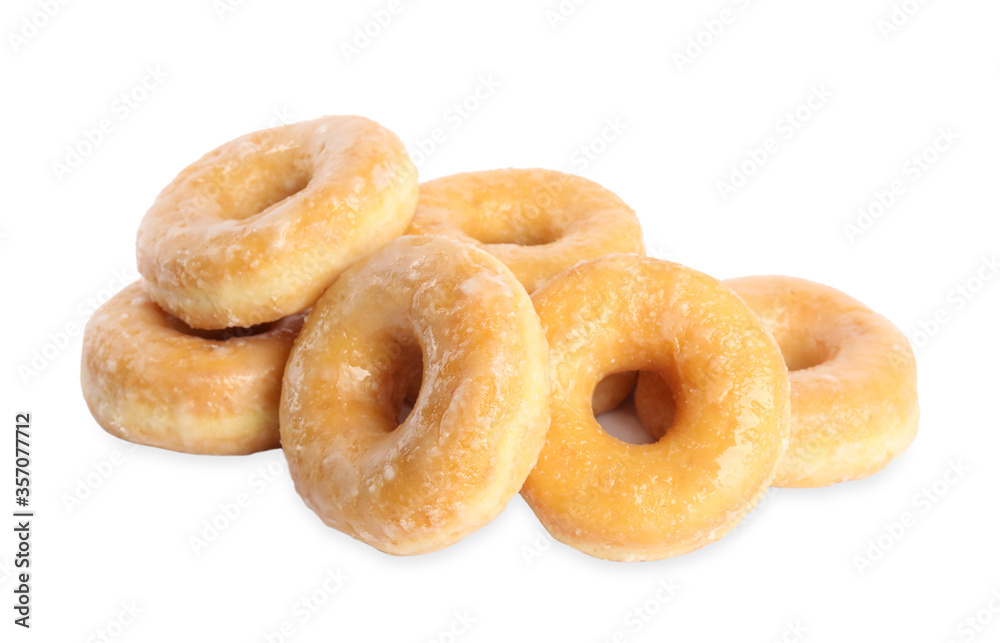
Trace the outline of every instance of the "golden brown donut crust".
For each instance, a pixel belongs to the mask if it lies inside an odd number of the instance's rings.
[[[81,380],[84,397],[93,416],[107,432],[131,442],[194,454],[244,454],[279,447],[278,415],[281,381],[287,358],[302,322],[301,314],[272,323],[250,335],[245,328],[199,334],[219,337],[215,340],[200,336],[158,307],[146,294],[141,283],[135,281],[99,308],[90,319],[84,332]]]
[[[456,174],[421,184],[419,201],[408,234],[440,234],[454,237],[478,246],[494,255],[510,268],[530,293],[550,278],[579,262],[612,253],[644,253],[641,227],[634,211],[612,192],[592,181],[578,176],[546,169],[500,169]]]
[[[149,294],[162,307],[194,328],[217,329],[266,323],[307,309],[345,268],[402,233],[410,222],[417,200],[417,173],[401,141],[391,132],[371,120],[354,116],[332,116],[244,135],[217,148],[183,170],[159,195],[141,222],[137,237],[137,262]]]
[[[760,317],[764,325],[780,345],[789,369],[792,415],[789,448],[773,485],[783,487],[818,487],[869,476],[883,469],[891,460],[904,452],[916,435],[919,417],[916,363],[909,341],[889,320],[837,289],[802,279],[780,276],[752,276],[725,281]],[[669,424],[663,421],[663,382],[642,376],[636,396],[642,422],[653,435],[661,434]]]
[[[509,269],[488,253],[447,237],[403,236],[344,273],[315,305],[292,352],[286,372],[281,407],[282,444],[297,491],[326,524],[390,554],[413,554],[433,551],[454,543],[495,517],[520,487],[538,456],[549,420],[545,340],[529,297]],[[423,383],[414,409],[401,425],[395,416],[413,374],[408,366],[423,363]]]
[[[787,375],[779,348],[746,304],[716,279],[677,264],[633,255],[613,255],[578,265],[551,280],[532,296],[550,346],[551,426],[537,464],[522,489],[522,494],[553,537],[593,556],[613,560],[652,560],[685,553],[720,538],[752,508],[772,481],[788,437],[789,399]],[[668,379],[678,393],[678,418],[670,432],[655,444],[639,445],[624,443],[605,432],[595,420],[590,405],[594,385],[607,373],[624,370],[653,371]]]

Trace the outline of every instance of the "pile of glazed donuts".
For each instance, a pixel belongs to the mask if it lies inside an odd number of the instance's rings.
[[[404,146],[393,133],[365,118],[333,116],[250,134],[225,144],[184,169],[160,194],[144,217],[137,235],[137,264],[142,277],[100,308],[85,327],[81,387],[94,418],[109,433],[132,442],[195,454],[246,454],[281,446],[301,499],[328,525],[387,553],[416,554],[444,548],[488,523],[519,491],[554,538],[593,556],[613,560],[658,560],[693,550],[726,535],[771,487],[817,487],[872,475],[905,450],[917,432],[918,414],[915,359],[906,337],[886,319],[838,290],[790,277],[749,277],[722,282],[679,264],[644,256],[641,228],[634,212],[618,196],[589,180],[555,171],[510,169],[459,174],[421,183]],[[634,394],[637,416],[656,442],[631,445],[608,434],[594,418]]]

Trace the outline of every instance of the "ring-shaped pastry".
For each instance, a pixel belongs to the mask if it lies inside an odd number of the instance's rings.
[[[391,132],[369,119],[352,116],[333,116],[257,132],[230,141],[188,166],[161,192],[142,220],[137,236],[137,263],[148,293],[162,307],[194,328],[210,329],[254,326],[306,310],[345,268],[406,231],[417,200],[417,173],[401,141]]]
[[[548,424],[547,346],[529,296],[511,272],[493,256],[477,248],[446,237],[403,236],[343,274],[315,305],[291,354],[285,376],[281,408],[281,439],[295,487],[306,503],[328,525],[390,554],[413,554],[433,551],[454,543],[494,518],[521,486],[538,456]],[[413,364],[423,364],[422,385],[414,409],[400,425],[396,412],[411,380]]]
[[[551,280],[532,296],[550,346],[549,370],[552,389],[551,426],[537,464],[521,493],[553,537],[595,557],[621,561],[658,559],[688,552],[722,537],[755,505],[774,477],[788,437],[789,400],[788,381],[779,348],[750,309],[732,291],[713,278],[677,264],[633,255],[613,255],[578,265]],[[668,433],[655,444],[627,444],[603,431],[591,412],[591,395],[597,382],[612,369],[654,371],[669,382],[678,403],[677,418]]]

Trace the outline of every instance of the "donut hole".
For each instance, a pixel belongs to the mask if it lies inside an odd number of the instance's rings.
[[[658,440],[649,433],[639,419],[634,405],[634,401],[631,397],[615,409],[596,416],[597,423],[611,436],[625,443],[636,445],[654,444]]]
[[[661,439],[671,430],[678,418],[678,395],[676,387],[669,378],[660,373],[653,371],[646,371],[641,377],[642,382],[639,386],[645,387],[655,398],[655,405],[648,405],[643,409],[643,413],[638,413],[645,430],[652,435],[656,440]]]
[[[592,405],[595,416],[615,409],[625,402],[635,389],[637,381],[638,371],[625,371],[609,374],[596,385],[592,395]]]
[[[391,379],[392,393],[392,404],[395,410],[397,426],[402,425],[409,417],[417,403],[422,383],[423,363],[423,357],[419,348],[411,347],[404,351],[405,355],[400,359],[400,364]]]
[[[481,243],[489,245],[497,245],[540,246],[555,242],[562,236],[564,231],[558,228],[542,209],[530,203],[523,204],[476,204],[477,214],[466,221],[464,233]]]
[[[595,416],[596,421],[609,435],[629,444],[641,445],[654,443],[658,440],[649,433],[640,421],[636,412],[633,395],[629,393],[625,400],[613,409]],[[607,382],[615,373],[610,373],[602,379],[601,383]]]
[[[414,385],[414,378],[419,378],[422,371],[423,360],[421,343],[408,323],[386,323],[386,320],[371,319],[369,315],[360,314],[343,334],[351,340],[346,353],[349,365],[345,370],[342,384],[338,379],[336,395],[349,402],[355,412],[367,417],[367,421],[358,423],[355,430],[383,437],[409,425],[410,416],[421,412],[421,401],[407,400],[407,393]]]
[[[400,405],[399,410],[397,413],[397,421],[398,425],[402,425],[409,417],[413,410],[414,404],[409,401],[404,399]]]
[[[287,201],[306,188],[310,181],[311,176],[303,172],[285,177],[283,181],[273,182],[267,185],[265,189],[259,194],[257,203],[249,206],[242,212],[238,212],[234,218],[241,219],[246,219],[252,216],[263,214]]]
[[[548,227],[527,225],[516,225],[518,226],[502,227],[495,230],[483,230],[474,235],[475,239],[481,243],[490,245],[509,244],[529,247],[546,245],[555,241],[561,236],[558,231]]]
[[[805,370],[816,367],[830,360],[833,352],[827,345],[810,338],[805,340],[793,341],[779,339],[779,346],[789,372]]]
[[[312,177],[311,169],[299,161],[293,148],[267,158],[267,162],[245,165],[244,176],[227,179],[235,188],[225,192],[218,197],[223,218],[231,220],[244,220],[263,215],[292,198],[307,187]]]
[[[260,335],[269,331],[273,327],[273,323],[264,323],[249,327],[235,327],[223,329],[211,330],[197,329],[190,326],[182,320],[171,315],[167,315],[167,321],[174,330],[186,335],[214,341],[226,341],[232,339]]]

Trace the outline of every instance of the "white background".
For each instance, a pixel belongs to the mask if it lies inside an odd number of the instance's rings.
[[[996,414],[1000,280],[986,265],[1000,250],[997,189],[1000,98],[1000,4],[986,0],[906,2],[905,24],[889,34],[878,25],[894,13],[891,0],[646,3],[592,0],[553,26],[546,14],[557,2],[404,1],[388,25],[349,61],[342,48],[389,1],[334,3],[249,0],[220,15],[221,2],[69,2],[23,43],[40,5],[30,0],[8,0],[3,8],[0,264],[3,293],[2,423],[11,434],[15,412],[31,411],[34,422],[33,624],[30,633],[11,626],[13,533],[5,517],[0,546],[3,640],[88,641],[105,628],[120,641],[263,641],[288,620],[296,629],[289,641],[449,641],[462,613],[475,620],[457,641],[608,641],[620,630],[625,640],[994,641],[1000,636],[998,509],[1000,428]],[[817,490],[776,490],[749,521],[718,543],[677,559],[638,564],[600,562],[550,540],[519,496],[495,522],[445,552],[410,558],[392,558],[325,527],[299,500],[284,470],[266,479],[255,472],[284,463],[279,451],[238,458],[197,457],[131,446],[104,433],[89,416],[79,390],[80,330],[93,300],[135,278],[134,237],[139,220],[159,190],[185,165],[230,138],[280,122],[340,113],[368,115],[397,132],[416,156],[419,141],[442,127],[446,139],[419,163],[423,179],[474,169],[541,166],[578,172],[613,189],[640,214],[649,251],[721,277],[774,273],[802,276],[841,288],[886,315],[918,343],[922,418],[919,436],[904,456],[870,479]],[[195,555],[190,540],[242,493],[250,502],[209,548]],[[853,243],[844,227],[897,179],[905,190]],[[723,198],[718,185],[770,137],[778,147],[735,193]],[[0,507],[13,511],[12,448],[4,446]],[[472,95],[483,78],[499,84],[464,119],[451,107]],[[812,87],[831,96],[807,109],[790,137],[785,115],[806,104]],[[110,133],[88,151],[83,132],[110,118]],[[326,572],[339,569],[348,579],[327,598],[322,588]],[[941,152],[927,152],[943,127],[960,137]],[[53,168],[82,144],[83,159],[68,174]],[[625,125],[615,141],[598,143],[607,118]],[[691,37],[708,44],[688,63],[677,63]],[[725,10],[728,22],[716,37],[700,33]],[[316,591],[326,602],[313,613],[296,604]],[[121,628],[122,603],[133,604],[142,614]],[[49,354],[37,374],[24,375],[36,352]],[[678,587],[670,600],[656,600],[661,581]],[[925,153],[936,160],[916,173],[911,158]],[[146,96],[130,108],[118,96],[133,91]],[[916,523],[899,532],[892,524],[912,513]],[[580,145],[603,151],[580,163]],[[965,298],[955,289],[966,284],[979,291]],[[969,470],[945,481],[950,465]],[[859,571],[859,560],[882,557]]]

